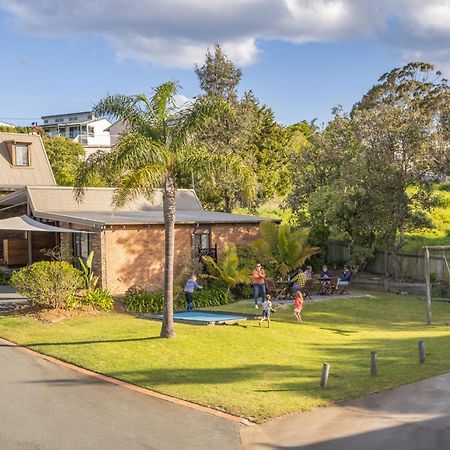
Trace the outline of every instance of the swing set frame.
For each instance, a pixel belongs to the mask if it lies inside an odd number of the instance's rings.
[[[430,275],[430,252],[442,251],[449,275],[450,280],[450,267],[445,254],[446,251],[450,251],[450,246],[424,246],[422,248],[424,252],[425,263],[424,265],[426,288],[426,319],[427,325],[432,325],[431,300],[431,288],[432,290]]]

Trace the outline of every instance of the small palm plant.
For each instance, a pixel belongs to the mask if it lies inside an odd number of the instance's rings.
[[[250,283],[251,275],[249,268],[239,268],[239,258],[237,252],[236,245],[232,243],[228,244],[225,244],[224,249],[218,259],[217,263],[209,256],[203,256],[202,260],[205,264],[207,268],[209,278],[215,279],[220,281],[227,285],[228,293],[230,288],[238,284],[245,284]]]
[[[276,274],[284,278],[291,274],[298,268],[311,256],[321,250],[317,247],[306,247],[306,240],[310,229],[304,228],[295,229],[289,225],[278,225],[270,221],[260,223],[260,229],[263,239],[254,242],[253,245],[258,252],[261,259],[274,266]]]
[[[84,282],[85,288],[89,292],[95,290],[99,280],[99,276],[94,275],[93,269],[93,265],[94,251],[92,250],[89,254],[85,263],[82,258],[79,258],[79,262]]]

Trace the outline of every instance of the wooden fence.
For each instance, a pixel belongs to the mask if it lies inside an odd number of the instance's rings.
[[[401,276],[410,279],[420,281],[424,281],[424,258],[423,254],[407,253],[399,253],[398,258]],[[430,267],[431,279],[435,281],[449,282],[449,273],[445,259],[442,252],[430,253]],[[370,273],[384,275],[386,272],[392,275],[392,259],[391,254],[386,254],[385,252],[377,251],[373,259],[369,261],[366,267],[366,271]],[[327,251],[327,262],[340,263],[346,263],[350,255],[350,251],[348,243],[336,241],[329,241]],[[447,254],[447,260],[450,265],[450,255]]]

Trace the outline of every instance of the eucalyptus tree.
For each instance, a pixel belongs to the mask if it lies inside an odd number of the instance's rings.
[[[174,99],[178,89],[176,83],[168,82],[155,88],[151,98],[143,94],[130,96],[120,94],[108,96],[100,101],[93,110],[98,115],[123,120],[126,125],[126,131],[111,152],[99,152],[92,155],[85,161],[78,172],[76,183],[76,196],[82,200],[84,186],[88,186],[92,176],[110,176],[114,173],[118,181],[114,199],[115,205],[122,205],[133,198],[142,195],[151,200],[156,188],[162,190],[165,231],[164,299],[164,308],[161,337],[168,338],[175,336],[173,321],[174,235],[177,187],[180,181],[189,178],[192,172],[200,172],[207,176],[222,168],[232,173],[235,178],[243,182],[248,176],[248,169],[241,160],[230,155],[225,156],[210,154],[198,140],[198,134],[208,122],[223,109],[227,106],[216,99],[204,99],[198,102],[186,104],[181,108],[176,107]]]

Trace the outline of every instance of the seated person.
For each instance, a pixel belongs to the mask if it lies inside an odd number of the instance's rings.
[[[344,265],[343,276],[338,279],[338,286],[348,286],[349,284],[353,274],[349,266],[346,265],[345,267]]]
[[[331,294],[331,290],[330,281],[326,280],[332,277],[332,272],[330,271],[326,265],[324,265],[321,272],[319,276],[322,287],[321,294],[329,295]]]
[[[308,266],[304,272],[303,273],[307,279],[312,279],[313,277],[312,266]]]

